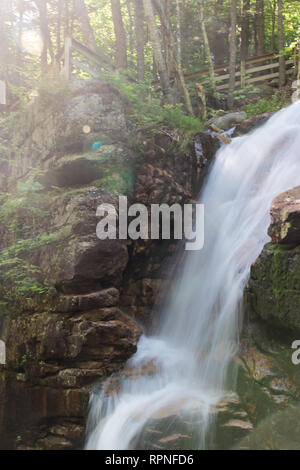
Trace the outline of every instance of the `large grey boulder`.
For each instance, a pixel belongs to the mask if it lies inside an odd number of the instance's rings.
[[[212,118],[208,123],[208,128],[212,126],[222,130],[228,130],[247,119],[247,115],[246,112],[242,111],[241,112],[227,113],[223,115]]]

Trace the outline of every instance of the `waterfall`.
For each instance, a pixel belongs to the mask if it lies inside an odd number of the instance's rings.
[[[247,136],[235,138],[231,144],[219,149],[199,201],[205,205],[205,245],[202,251],[187,252],[179,280],[164,309],[156,335],[141,338],[136,353],[126,366],[138,371],[133,379],[130,375],[121,379],[118,393],[109,395],[103,391],[99,393],[95,390],[91,395],[86,448],[112,450],[134,449],[137,445],[139,437],[149,422],[171,408],[182,413],[192,413],[200,418],[199,424],[194,426],[195,438],[195,449],[205,448],[205,437],[211,423],[210,410],[227,395],[234,392],[234,379],[230,373],[234,357],[238,351],[242,312],[243,292],[248,280],[251,266],[269,240],[267,232],[270,221],[269,211],[273,199],[282,192],[300,184],[300,101],[280,111],[265,124]],[[147,365],[153,365],[150,372],[142,372]]]

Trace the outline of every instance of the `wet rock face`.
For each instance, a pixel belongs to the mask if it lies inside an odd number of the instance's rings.
[[[83,448],[84,428],[90,385],[100,378],[119,370],[127,359],[134,354],[141,331],[133,319],[116,307],[95,309],[81,314],[57,314],[41,313],[21,316],[15,319],[6,319],[2,335],[7,347],[7,367],[0,370],[0,391],[1,405],[0,419],[1,441],[0,448],[28,447],[48,449],[75,448]],[[106,293],[107,301],[111,304],[111,297]],[[7,441],[1,439],[5,434]],[[23,437],[19,443],[18,436]]]
[[[6,177],[1,180],[1,191],[13,190],[8,199],[16,202],[16,211],[2,212],[0,257],[15,256],[16,250],[22,266],[31,266],[34,274],[30,281],[36,292],[20,290],[12,275],[1,282],[0,338],[6,343],[7,365],[0,368],[0,448],[20,448],[65,449],[82,448],[89,390],[91,384],[103,377],[119,370],[135,352],[141,331],[132,317],[120,308],[120,291],[129,256],[126,242],[117,240],[99,240],[96,235],[96,227],[99,220],[96,216],[97,207],[102,204],[118,205],[118,195],[133,189],[133,152],[125,147],[126,125],[121,104],[113,91],[107,87],[87,82],[83,88],[73,84],[56,108],[46,106],[42,98],[32,105],[16,136],[15,155],[11,155],[12,164],[6,168]],[[26,275],[13,264],[15,278],[26,282]],[[25,188],[16,193],[16,179]],[[18,250],[16,243],[22,244],[22,248]],[[7,183],[10,176],[11,188]]]
[[[269,235],[271,236],[273,243],[282,244],[288,244],[292,245],[295,244],[300,245],[300,187],[297,187],[278,196],[274,201],[271,208],[272,222],[269,231]]]
[[[25,315],[16,319],[7,320],[2,334],[7,347],[7,363],[18,366],[23,357],[30,362],[31,357],[37,361],[62,361],[69,365],[83,361],[98,361],[101,366],[102,373],[108,366],[114,368],[119,359],[122,364],[123,359],[131,356],[136,351],[136,342],[141,332],[131,317],[125,314],[116,307],[107,307],[89,311],[82,314],[71,316],[70,315],[41,313],[30,315]]]
[[[171,240],[140,240],[136,241],[110,240],[101,241],[96,237],[97,207],[102,204],[112,204],[118,212],[118,195],[127,195],[130,203],[141,202],[149,208],[152,203],[187,203],[198,194],[204,174],[212,160],[219,142],[207,134],[197,136],[188,148],[182,150],[178,133],[136,136],[141,150],[128,144],[125,118],[119,98],[111,88],[93,81],[73,84],[61,93],[55,110],[44,96],[31,105],[24,120],[14,130],[15,140],[11,150],[11,163],[3,167],[4,174],[0,181],[1,200],[0,261],[9,259],[7,266],[12,267],[11,275],[0,277],[0,336],[7,344],[7,365],[0,367],[0,448],[21,448],[61,449],[82,448],[89,390],[94,382],[119,371],[136,350],[142,326],[153,324],[154,308],[161,287],[165,285],[168,292],[171,280],[169,269],[161,269],[163,262],[177,250],[177,243]]]
[[[275,113],[272,112],[270,113],[265,113],[260,115],[254,116],[250,118],[245,120],[239,124],[237,125],[236,134],[237,135],[243,135],[247,134],[255,129],[260,126],[266,123],[269,118]]]
[[[300,195],[299,187],[277,197],[272,204],[271,213],[273,220],[269,230],[273,243],[267,244],[259,258],[252,267],[250,280],[246,295],[248,302],[248,310],[251,317],[261,318],[276,326],[280,326],[285,329],[300,330],[300,314],[299,310],[300,300],[300,256],[299,217],[300,211],[299,207]]]
[[[292,362],[293,350],[291,346],[295,338],[295,333],[287,334],[282,328],[270,327],[268,323],[259,320],[249,323],[245,328],[241,343],[241,351],[236,361],[239,366],[237,381],[237,392],[253,426],[245,438],[236,443],[234,448],[255,450],[262,449],[288,449],[299,448],[299,443],[294,442],[297,437],[297,425],[288,430],[288,419],[292,420],[299,415],[300,383],[300,368]]]
[[[27,112],[26,119],[21,119],[18,131],[15,135],[15,147],[11,148],[11,157],[17,160],[17,165],[6,167],[7,176],[22,178],[27,176],[29,168],[38,168],[43,170],[53,166],[51,162],[54,158],[83,153],[90,150],[93,143],[99,141],[106,143],[113,143],[116,136],[118,143],[125,141],[127,128],[125,118],[120,101],[115,91],[107,85],[94,81],[86,82],[83,86],[80,80],[72,83],[71,87],[67,88],[63,83],[58,91],[57,100],[53,94],[48,96],[43,93],[38,100],[30,104]],[[23,149],[21,155],[15,149],[19,147]],[[63,169],[58,179],[63,179]],[[83,131],[88,128],[88,135]]]
[[[299,187],[277,197],[271,207],[272,222],[269,231],[273,243],[267,244],[258,259],[252,267],[248,288],[246,290],[246,317],[250,320],[244,331],[240,356],[238,360],[239,368],[237,391],[254,425],[254,429],[235,447],[239,449],[295,449],[300,447],[295,441],[298,426],[288,429],[290,424],[299,413],[300,367],[292,362],[293,342],[299,338],[300,328],[300,245],[298,221],[299,211],[298,205]]]
[[[300,314],[299,310],[300,300],[300,254],[299,247],[286,249],[284,246],[271,244],[266,246],[258,259],[251,269],[251,276],[247,293],[249,304],[249,310],[252,317],[258,317],[263,319],[274,325],[280,326],[286,329],[295,329],[300,330]]]

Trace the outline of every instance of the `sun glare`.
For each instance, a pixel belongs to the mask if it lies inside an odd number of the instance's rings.
[[[23,51],[28,53],[32,55],[40,56],[43,48],[43,40],[39,31],[33,30],[27,30],[22,33],[21,44]]]

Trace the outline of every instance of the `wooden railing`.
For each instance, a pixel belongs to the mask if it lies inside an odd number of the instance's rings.
[[[64,50],[59,59],[59,62],[61,67],[61,71],[65,76],[67,80],[71,80],[73,68],[76,68],[84,71],[94,77],[98,77],[97,69],[100,68],[104,61],[98,54],[76,40],[72,38],[68,37],[65,40]],[[94,68],[90,68],[88,65],[73,58],[73,52],[76,52],[88,59],[90,63],[92,63]]]
[[[242,73],[240,64],[236,69],[236,81],[235,88],[244,88],[246,85],[273,80],[277,80],[279,83],[279,62],[278,55],[269,55],[247,60]],[[218,91],[227,90],[229,87],[229,66],[226,66],[215,69],[215,73],[216,87]],[[286,75],[296,74],[295,64],[293,59],[289,59],[285,61],[286,67]],[[208,80],[206,78],[203,83]],[[201,76],[205,75],[203,72]],[[262,65],[256,65],[262,63]]]
[[[73,68],[82,70],[96,78],[99,76],[98,69],[107,62],[96,53],[76,40],[68,37],[65,41],[64,51],[59,60],[62,64],[61,71],[69,81],[72,76],[72,72]],[[276,53],[249,59],[245,62],[243,67],[239,64],[236,69],[236,88],[242,88],[247,85],[267,81],[279,79],[279,60],[278,55]],[[215,68],[215,78],[218,91],[227,90],[229,86],[229,65],[225,64]],[[208,82],[208,70],[185,75],[186,80],[198,79],[202,85]],[[286,60],[286,75],[296,74],[295,59],[290,59]],[[87,64],[73,58],[73,52],[76,52],[85,57],[94,66],[91,69]]]

